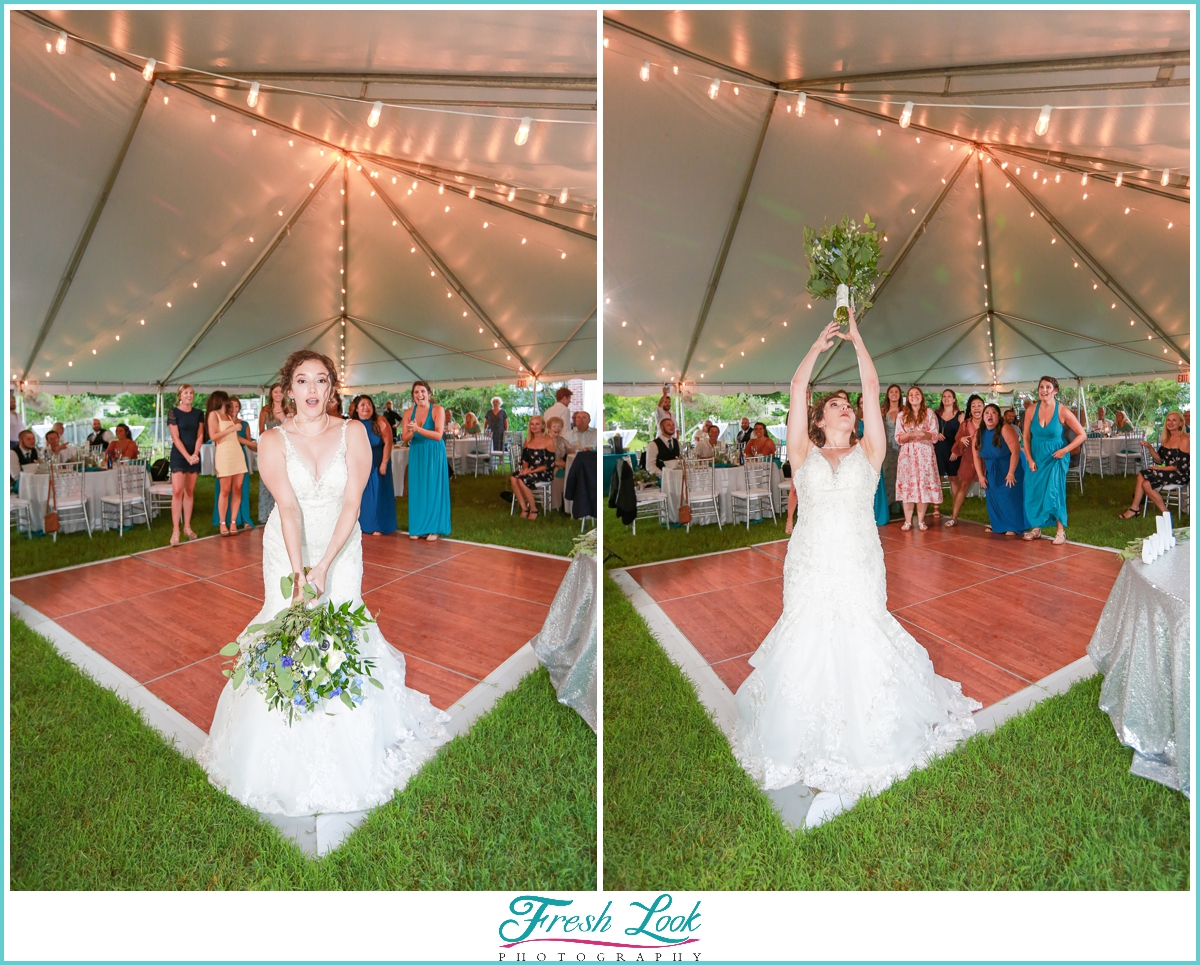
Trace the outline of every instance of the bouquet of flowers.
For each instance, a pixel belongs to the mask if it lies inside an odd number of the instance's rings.
[[[287,713],[289,726],[297,716],[315,712],[327,699],[338,698],[351,710],[364,701],[363,688],[366,681],[382,690],[383,684],[370,675],[375,664],[359,655],[358,642],[367,640],[367,624],[375,622],[366,615],[365,604],[352,611],[349,602],[310,609],[304,604],[316,596],[315,588],[306,583],[302,598],[283,609],[268,623],[251,625],[238,639],[219,650],[233,666],[222,671],[237,689],[248,677],[252,685],[263,694],[270,708]],[[289,575],[280,580],[284,598],[292,596],[293,578]]]
[[[828,226],[819,234],[812,228],[804,227],[805,250],[809,261],[810,277],[805,289],[816,298],[837,297],[836,320],[842,325],[849,325],[848,306],[851,300],[860,309],[869,308],[878,279],[884,274],[877,270],[880,255],[879,236],[868,214],[860,226],[846,215],[839,224]]]

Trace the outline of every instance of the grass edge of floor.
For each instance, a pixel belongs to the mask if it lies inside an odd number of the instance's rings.
[[[698,698],[692,681],[672,662],[616,582],[605,577],[605,889],[749,890],[928,889],[1188,889],[1190,848],[1190,804],[1180,793],[1128,773],[1132,751],[1119,744],[1108,717],[1096,707],[1100,676],[1088,678],[960,747],[823,827],[810,832],[788,832],[767,799],[735,762],[729,742]]]
[[[143,720],[142,714],[57,652],[52,643],[15,616],[10,618],[11,887],[15,890],[186,889],[319,889],[346,890],[591,889],[596,879],[596,738],[576,712],[558,703],[544,667],[530,673],[463,734],[446,744],[394,800],[377,808],[338,848],[322,859],[310,859],[268,822],[210,785],[202,769]]]

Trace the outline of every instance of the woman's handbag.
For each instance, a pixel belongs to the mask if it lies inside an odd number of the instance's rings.
[[[50,476],[47,503],[47,511],[44,517],[44,533],[49,534],[56,533],[59,529],[59,520],[57,508],[54,469],[53,459],[49,463]]]
[[[677,516],[679,523],[685,525],[690,524],[692,515],[688,501],[689,496],[687,479],[686,460],[683,460],[683,473],[681,487],[680,503]]]

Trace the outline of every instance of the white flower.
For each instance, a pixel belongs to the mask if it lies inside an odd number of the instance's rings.
[[[336,672],[345,660],[346,656],[344,652],[335,648],[330,651],[325,659],[325,669],[331,673]]]

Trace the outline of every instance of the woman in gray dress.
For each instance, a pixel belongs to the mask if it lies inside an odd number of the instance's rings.
[[[899,417],[903,392],[899,385],[891,384],[887,388],[885,405],[881,406],[887,435],[888,446],[882,468],[886,495],[890,513],[895,503],[897,464],[900,446],[895,439],[895,424]]]
[[[287,415],[284,403],[284,392],[280,383],[275,383],[270,387],[268,404],[261,409],[259,420],[259,437],[268,430],[282,424]],[[266,523],[276,502],[260,476],[258,516],[262,525]]]

